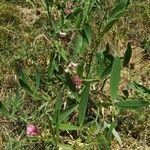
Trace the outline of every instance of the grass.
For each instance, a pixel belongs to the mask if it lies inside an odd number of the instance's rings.
[[[87,8],[88,3],[77,2],[73,4],[60,2],[59,6],[55,0],[52,7],[53,15],[47,15],[47,10],[44,1],[37,1],[35,0],[27,2],[13,1],[7,1],[3,0],[0,4],[0,97],[2,104],[0,107],[4,112],[0,114],[0,149],[19,150],[37,149],[41,150],[48,149],[62,149],[66,150],[77,149],[116,149],[121,150],[134,149],[147,150],[150,148],[149,133],[150,126],[149,117],[150,112],[148,107],[137,110],[128,109],[126,110],[121,110],[115,106],[120,101],[131,99],[139,99],[147,102],[141,105],[146,105],[150,98],[146,91],[150,86],[149,73],[150,69],[149,60],[150,20],[150,11],[148,7],[149,1],[144,1],[140,0],[136,1],[132,0],[127,11],[104,36],[99,45],[99,36],[98,31],[103,29],[108,22],[100,23],[102,14],[109,10],[114,6],[113,2],[109,3],[108,1],[102,2],[103,9],[92,8],[87,16],[83,16],[77,8],[83,6]],[[118,58],[121,61],[129,41],[132,47],[132,56],[128,67],[123,68],[118,76],[121,76],[121,80],[114,80],[115,73],[109,74],[100,80],[102,70],[108,65],[112,66],[113,60],[107,60],[100,68],[97,64],[103,56],[101,51],[105,50],[105,46],[108,41],[110,46],[109,53],[110,57]],[[32,137],[26,135],[26,126],[29,124],[34,124],[38,126],[40,131],[40,135]],[[81,89],[77,90],[72,84],[72,77],[77,73],[82,80]],[[69,68],[69,73],[64,72],[70,62],[78,63],[79,67],[76,69]],[[67,14],[63,14],[62,10],[65,8],[75,10],[77,15]],[[113,65],[116,70],[121,67],[114,63]],[[68,34],[61,36],[60,32]],[[108,79],[111,75],[111,84]],[[49,28],[52,23],[53,27]],[[121,96],[125,96],[123,100]],[[92,30],[92,35],[89,31]],[[97,59],[97,62],[92,59]],[[4,111],[3,105],[6,109]],[[118,88],[118,82],[120,83]]]

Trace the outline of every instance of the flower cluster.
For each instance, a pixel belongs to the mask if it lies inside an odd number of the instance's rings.
[[[65,70],[65,72],[69,73],[68,72],[75,74],[76,74],[76,70],[78,65],[79,64],[71,62],[67,67]]]
[[[82,80],[78,77],[80,76],[76,75],[72,77],[72,81],[74,85],[77,90],[80,90],[82,85]]]
[[[40,132],[37,126],[33,125],[27,125],[26,130],[26,134],[30,136],[38,136]]]
[[[72,77],[71,78],[72,82],[76,89],[76,90],[80,90],[82,85],[82,81],[78,75],[77,76],[77,71],[78,63],[71,62],[70,64],[69,62],[69,64],[65,70],[65,72],[69,73],[69,75],[70,73]]]

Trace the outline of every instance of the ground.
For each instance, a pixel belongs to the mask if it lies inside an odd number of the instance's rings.
[[[10,1],[1,0],[0,3],[0,99],[7,107],[15,97],[17,87],[18,87],[19,72],[22,68],[30,75],[35,74],[37,66],[39,67],[43,77],[45,77],[45,73],[48,66],[51,54],[51,50],[53,39],[47,34],[46,27],[48,24],[47,12],[43,6],[41,1],[34,1],[24,2],[9,0]],[[140,0],[136,1],[132,0],[128,10],[125,14],[104,37],[100,46],[101,48],[108,42],[110,43],[111,53],[115,55],[123,56],[128,42],[131,42],[133,51],[131,60],[128,66],[122,70],[121,76],[120,93],[125,90],[127,85],[130,81],[134,81],[148,88],[150,87],[150,57],[148,53],[150,50],[150,10],[148,6],[150,6],[149,0],[144,1]],[[50,104],[46,102],[44,107],[41,101],[34,101],[31,96],[22,91],[21,92],[23,103],[19,112],[16,112],[14,116],[10,119],[0,114],[0,149],[20,149],[21,145],[25,149],[37,149],[42,150],[47,143],[53,143],[52,139],[51,130],[48,126],[44,113],[38,114],[37,109],[43,111],[43,107],[46,111],[51,111],[54,106],[54,103]],[[117,123],[116,129],[122,139],[122,147],[120,148],[117,140],[113,139],[111,145],[112,150],[150,150],[150,111],[148,107],[137,111],[129,111],[121,112],[120,115],[115,118]],[[59,139],[62,143],[73,145],[77,148],[83,145],[87,131],[83,130],[81,133],[75,132],[61,132]],[[41,136],[37,139],[30,139],[26,137],[24,129],[25,124],[21,121],[33,123],[33,120],[43,127]],[[103,121],[109,121],[114,118],[110,115],[114,112],[110,109],[103,109],[102,115],[103,117]],[[88,127],[89,133],[87,137],[89,141],[95,138],[94,132],[96,127],[89,124]],[[109,89],[109,80],[104,87],[104,94],[108,97]],[[70,39],[61,37],[60,40],[63,43],[64,47],[69,43]],[[73,124],[78,114],[74,113],[70,119]],[[48,94],[55,98],[55,92],[53,93],[50,89]],[[96,34],[98,30],[94,29],[94,21],[92,25],[94,34]],[[149,96],[142,95],[145,99],[149,100]],[[70,33],[70,38],[74,38],[74,33]],[[94,106],[88,111],[94,112]],[[32,112],[36,112],[35,115],[31,116]],[[132,93],[138,98],[135,92]],[[88,105],[95,106],[92,103]],[[47,105],[50,110],[46,109]],[[39,119],[35,117],[39,115]],[[93,150],[96,149],[93,145]],[[108,3],[107,6],[112,5]]]

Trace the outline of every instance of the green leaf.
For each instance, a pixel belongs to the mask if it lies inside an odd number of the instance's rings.
[[[16,96],[13,102],[12,103],[12,112],[13,110],[12,114],[14,115],[18,110],[21,106],[22,101],[21,100],[20,94],[19,93],[19,89],[17,89],[16,92]]]
[[[83,30],[82,33],[82,37],[85,38],[89,46],[91,45],[92,39],[92,32],[91,27],[87,24]]]
[[[109,44],[106,45],[106,50],[104,52],[100,52],[96,53],[95,58],[96,56],[96,72],[98,77],[102,79],[109,75],[111,71],[113,60],[114,62],[114,57],[110,54],[109,53]]]
[[[52,79],[54,70],[55,68],[55,56],[56,55],[52,54],[49,64],[48,69],[48,78],[51,79]]]
[[[113,64],[111,72],[110,83],[110,95],[112,99],[115,99],[117,97],[118,93],[119,83],[120,79],[121,65],[121,61],[119,57],[116,57]]]
[[[107,126],[108,129],[107,138],[110,143],[112,138],[111,137],[112,133],[117,140],[121,147],[122,145],[122,141],[120,136],[116,130],[115,130],[114,126],[115,124],[114,123],[110,124],[109,124],[106,122],[104,122],[105,129]]]
[[[129,4],[129,1],[131,0],[119,0],[117,4],[115,5],[114,6],[114,7],[109,16],[110,19],[114,18],[118,18],[123,15],[125,11],[126,11]]]
[[[83,77],[84,67],[84,62],[81,62],[77,67],[77,74],[81,77]]]
[[[83,56],[87,47],[89,46],[85,38],[83,38],[83,42],[82,47],[79,53],[79,56]]]
[[[77,35],[77,36],[74,47],[74,54],[79,54],[82,48],[83,44],[83,39],[80,33]]]
[[[63,59],[67,62],[68,60],[67,56],[68,58],[68,54],[67,51],[62,48],[60,52],[59,50],[59,52]]]
[[[131,83],[129,83],[128,86],[129,89],[132,89],[136,91],[141,94],[148,94],[149,96],[150,92],[150,88],[149,90],[146,86],[145,88],[144,86],[139,84],[135,82]]]
[[[112,140],[112,133],[114,129],[115,125],[113,121],[110,125],[109,123],[107,127],[108,127],[107,136],[106,134],[107,139],[109,142],[110,144]]]
[[[131,58],[132,52],[131,44],[130,41],[127,45],[127,49],[124,55],[123,62],[123,67],[127,66]]]
[[[104,135],[105,134],[99,133],[96,137],[98,142],[98,146],[100,150],[110,150],[110,147],[109,142]]]
[[[76,17],[77,15],[76,19],[76,23],[75,23],[77,28],[78,28],[82,25],[83,19],[83,10],[80,8],[78,8],[74,14]]]
[[[27,84],[28,83],[26,83],[20,78],[19,77],[19,82],[22,88],[28,92],[28,94],[33,95],[34,95],[33,91],[31,89]]]
[[[61,149],[66,150],[74,150],[73,146],[66,144],[62,144],[58,143],[58,147]]]
[[[107,77],[111,72],[112,66],[112,64],[111,64],[109,65],[108,65],[102,73],[100,78],[102,79]]]
[[[40,86],[41,75],[38,69],[36,71],[36,93],[39,88]]]
[[[63,90],[61,90],[58,94],[57,99],[56,97],[55,111],[54,122],[55,120],[55,128],[56,126],[55,131],[57,137],[58,139],[58,134],[60,126],[60,120],[59,122],[60,117],[60,113],[61,107],[63,103]]]
[[[77,109],[78,105],[76,105],[72,107],[61,114],[60,117],[59,121],[61,122],[65,120],[73,111]]]
[[[87,106],[88,101],[89,97],[90,87],[90,83],[87,83],[87,84],[83,91],[81,95],[81,98],[79,106],[79,125],[82,126],[84,122],[85,118],[85,117]]]
[[[19,72],[19,75],[21,79],[25,82],[29,81],[28,80],[28,77],[26,73],[21,69]]]
[[[120,109],[138,109],[149,106],[150,104],[149,102],[141,100],[132,99],[129,99],[122,101],[115,104],[115,106],[119,108]]]
[[[54,118],[58,118],[57,117],[58,112],[60,112],[62,104],[63,104],[63,102],[62,97],[63,99],[62,95],[61,91],[62,92],[61,90],[56,99],[55,110],[56,117]]]
[[[68,124],[63,124],[61,123],[59,128],[63,130],[77,130],[81,129],[81,127]]]
[[[89,13],[91,11],[95,4],[96,2],[97,4],[97,0],[91,0],[93,1],[89,1]]]
[[[105,34],[106,33],[109,31],[118,19],[116,18],[114,18],[108,22],[102,31],[101,31],[100,35],[102,38]]]
[[[0,100],[0,111],[4,116],[9,117],[10,117],[10,114],[6,108],[2,103]]]
[[[100,34],[102,38],[104,36],[105,34],[106,33],[111,29],[114,24],[119,18],[121,16],[126,12],[127,8],[127,7],[129,4],[129,0],[120,0],[114,7],[112,11],[110,12],[108,20],[107,19],[107,24],[106,25]]]
[[[96,56],[96,72],[98,77],[102,77],[101,76],[104,71],[106,67],[104,60],[104,56],[103,53],[96,53],[95,58]]]

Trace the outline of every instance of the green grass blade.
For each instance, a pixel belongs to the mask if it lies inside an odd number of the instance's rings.
[[[58,135],[60,124],[60,120],[59,122],[60,117],[60,113],[61,107],[63,103],[63,93],[62,95],[63,91],[64,90],[61,90],[58,95],[56,99],[55,110],[55,118],[54,116],[55,124],[56,129],[55,127],[56,138],[58,141]]]
[[[92,31],[91,27],[87,24],[83,30],[82,33],[83,38],[85,38],[89,46],[91,45],[92,39]]]
[[[13,110],[12,114],[15,114],[21,106],[22,103],[20,94],[19,93],[19,89],[16,90],[16,95],[14,100],[12,104],[12,109],[13,107],[12,112]]]
[[[127,99],[129,100],[125,100],[117,103],[114,105],[120,109],[127,109],[125,110],[132,109],[138,109],[149,106],[150,104],[149,102],[141,100],[131,99]]]
[[[79,125],[82,126],[84,122],[85,118],[85,117],[87,106],[88,101],[89,97],[90,87],[90,83],[88,83],[84,89],[82,93],[80,102],[79,107]]]
[[[79,54],[82,48],[83,44],[83,38],[80,33],[79,35],[78,33],[74,47],[74,54]]]
[[[55,65],[55,56],[52,57],[54,58],[51,58],[48,68],[48,78],[51,79],[52,79]]]
[[[122,15],[124,14],[122,13],[121,15],[117,15],[121,13],[120,12],[124,12],[127,8],[129,4],[129,0],[120,0],[114,7],[109,16],[111,18],[118,18]]]
[[[83,77],[84,67],[84,62],[81,62],[77,67],[77,74],[81,77]]]
[[[102,38],[105,34],[106,33],[108,32],[118,19],[117,18],[113,18],[115,19],[110,20],[106,25],[100,34],[100,35]]]
[[[24,72],[22,68],[19,72],[19,75],[21,79],[25,82],[29,81],[28,80],[28,77],[26,73],[25,74],[25,70]]]
[[[129,89],[132,89],[142,95],[145,94],[149,95],[150,93],[150,89],[146,87],[135,82],[131,83],[129,83],[128,86]]]
[[[37,92],[40,86],[41,75],[38,69],[36,71],[36,92]]]
[[[26,83],[20,78],[19,77],[19,82],[21,86],[24,90],[27,90],[25,91],[29,93],[27,94],[34,95],[33,91],[31,89],[27,84],[28,83]]]
[[[113,64],[111,72],[110,83],[110,95],[112,99],[115,99],[117,97],[119,85],[120,78],[121,66],[121,61],[119,57],[116,57]]]
[[[76,105],[72,107],[61,114],[60,117],[59,121],[61,122],[65,120],[71,113],[77,109],[78,105]]]
[[[6,108],[2,103],[0,100],[0,111],[4,116],[9,117],[10,117],[10,113],[9,112]]]
[[[104,56],[103,53],[96,53],[95,57],[96,65],[96,72],[98,77],[100,78],[102,74],[106,67],[104,60]]]
[[[97,138],[99,150],[110,150],[110,148],[109,141],[107,139],[104,134],[100,133],[97,135]]]
[[[109,65],[108,65],[102,73],[100,78],[102,79],[107,77],[110,73],[112,68],[112,64],[111,64]]]
[[[127,66],[131,58],[132,52],[131,44],[130,41],[127,45],[127,49],[124,55],[123,62],[123,67]]]
[[[66,150],[74,150],[73,146],[66,144],[62,144],[58,143],[58,147],[61,149]]]

